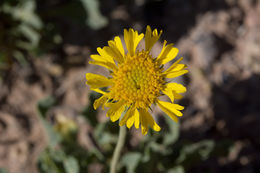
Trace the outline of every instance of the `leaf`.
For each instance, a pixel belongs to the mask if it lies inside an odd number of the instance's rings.
[[[50,96],[45,99],[38,102],[38,107],[37,105],[40,115],[41,113],[41,117],[40,118],[43,125],[48,136],[49,144],[48,144],[50,148],[54,148],[61,140],[62,139],[61,135],[58,132],[57,133],[49,122],[45,120],[48,109],[54,105],[56,101],[55,98]]]
[[[1,168],[0,169],[0,173],[8,173],[5,169]]]
[[[39,168],[40,172],[45,173],[59,173],[63,172],[61,167],[60,169],[57,164],[54,161],[51,154],[52,154],[52,150],[51,152],[48,148],[46,149],[44,149],[46,150],[42,152],[39,158],[38,165],[38,170]]]
[[[25,42],[20,40],[17,41],[17,46],[24,49],[30,50],[32,46],[33,48],[37,47],[40,39],[40,34],[33,28],[29,25],[25,24],[22,24],[16,29],[20,31],[22,35],[26,37],[29,42]]]
[[[151,153],[150,148],[149,142],[148,144],[144,149],[144,156],[142,157],[142,161],[145,162],[149,161],[150,159],[150,154],[151,156],[150,151]]]
[[[45,130],[48,136],[48,142],[49,140],[48,146],[52,149],[56,147],[59,142],[60,144],[60,142],[62,138],[60,134],[54,130],[50,123],[45,120],[41,118],[41,122],[42,120],[43,125],[45,128]]]
[[[37,29],[43,28],[42,27],[43,25],[40,19],[35,12],[36,8],[36,1],[32,0],[26,0],[18,6],[9,11],[13,14],[14,18],[15,18]]]
[[[15,50],[14,52],[13,50],[13,55],[20,64],[24,67],[25,67],[29,64],[27,60],[25,59],[24,55],[21,51]]]
[[[179,129],[179,123],[177,123],[173,121],[167,116],[165,118],[166,122],[168,125],[169,129],[169,133],[167,133],[164,137],[163,142],[164,146],[171,145],[169,144],[174,144],[177,140],[179,137],[180,130]]]
[[[49,151],[48,149],[50,157],[56,162],[62,162],[66,157],[66,156],[63,150],[51,149]]]
[[[167,173],[185,173],[185,171],[183,167],[181,166],[177,166],[167,171]]]
[[[127,173],[133,173],[137,172],[135,170],[138,165],[138,164],[141,160],[141,154],[137,152],[130,152],[126,154],[122,157],[122,159],[121,164],[125,166],[126,166],[127,169]]]
[[[103,16],[102,15],[99,9],[99,1],[95,0],[81,0],[83,6],[88,14],[88,17],[86,22],[91,28],[95,29],[99,29],[107,25],[108,23],[108,19]]]
[[[206,140],[196,143],[184,146],[183,149],[181,149],[179,158],[177,159],[177,163],[180,163],[185,161],[194,160],[198,161],[200,160],[204,160],[208,158],[210,154],[213,150],[215,146],[215,144],[213,140]]]
[[[15,6],[11,6],[7,4],[3,5],[2,9],[4,13],[10,14],[13,17],[11,18],[20,22],[20,23],[21,24],[14,28],[14,32],[13,35],[19,33],[29,41],[22,41],[19,39],[15,40],[15,44],[16,43],[18,47],[30,50],[33,48],[37,47],[40,39],[40,33],[36,30],[40,30],[43,26],[42,22],[38,15],[35,13],[36,7],[36,1],[32,0],[27,0],[22,2]]]
[[[46,112],[47,114],[48,109],[54,105],[56,101],[54,97],[50,96],[38,102],[38,106],[37,106],[39,111],[41,115],[41,116],[45,118],[46,116]]]
[[[79,173],[79,165],[77,160],[73,157],[70,157],[66,158],[63,162],[63,163],[66,173]]]
[[[86,106],[83,111],[82,114],[86,119],[92,126],[97,126],[99,124],[97,118],[97,112],[98,111],[94,110],[93,105],[96,99],[98,99],[101,95],[101,94],[93,92],[91,92],[91,94],[89,96],[89,104],[87,105]]]

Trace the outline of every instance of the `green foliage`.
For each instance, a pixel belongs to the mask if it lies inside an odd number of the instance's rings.
[[[2,51],[1,59],[0,63],[8,63],[8,59],[16,58],[19,62],[23,64],[25,62],[24,57],[25,53],[32,51],[37,48],[40,38],[40,31],[43,26],[42,22],[38,15],[35,13],[36,7],[36,1],[34,0],[17,1],[12,1],[4,0],[0,6],[0,26],[1,30],[0,39],[0,47]]]
[[[228,140],[216,141],[209,139],[207,139],[197,142],[186,141],[179,138],[180,133],[179,124],[172,121],[169,117],[165,116],[163,123],[162,129],[160,133],[151,131],[144,137],[136,147],[130,150],[125,147],[124,151],[119,162],[119,168],[121,172],[133,173],[136,172],[156,172],[179,173],[184,173],[186,169],[205,161],[213,157],[224,156],[228,154],[233,142]],[[45,151],[41,155],[38,163],[40,172],[45,173],[80,173],[87,172],[89,165],[94,163],[98,163],[102,166],[104,170],[108,170],[113,151],[117,140],[118,125],[109,121],[102,123],[98,123],[97,119],[92,120],[94,115],[96,118],[96,112],[92,110],[92,102],[84,109],[81,116],[86,118],[84,119],[94,127],[92,139],[93,138],[95,145],[87,150],[82,147],[77,141],[76,133],[72,132],[66,136],[56,131],[51,123],[47,121],[46,112],[55,105],[55,100],[53,97],[49,97],[39,102],[38,109],[42,117],[42,121],[49,139],[49,144]],[[99,96],[91,94],[90,97],[92,101]],[[132,138],[127,137],[126,146]]]
[[[99,1],[95,0],[80,0],[82,3],[84,8],[87,12],[88,16],[88,20],[87,18],[86,23],[87,24],[92,28],[95,29],[99,29],[107,25],[108,24],[108,20],[104,17],[102,15],[99,10]]]
[[[176,167],[171,169],[166,172],[168,173],[184,173],[185,171],[183,167],[181,166],[176,166]]]
[[[4,169],[0,168],[0,173],[9,173]]]
[[[184,141],[179,139],[179,125],[173,122],[167,117],[165,120],[165,125],[160,133],[151,132],[146,136],[144,138],[136,148],[129,151],[125,151],[121,157],[119,165],[120,170],[124,172],[125,168],[127,173],[142,172],[156,172],[155,170],[160,172],[175,173],[183,173],[191,167],[210,158],[222,155],[226,155],[233,144],[229,141],[220,141],[216,143],[214,140],[204,140],[194,143],[195,142]],[[99,163],[104,166],[105,171],[109,168],[110,161],[117,138],[115,129],[118,130],[117,126],[110,122],[102,123],[95,123],[93,137],[96,142],[97,147],[93,147],[88,151],[80,146],[77,142],[75,134],[71,134],[71,138],[66,138],[54,130],[50,123],[43,119],[43,123],[45,127],[50,141],[48,146],[39,159],[39,168],[42,173],[49,172],[57,173],[61,172],[70,173],[87,172],[88,166],[94,163]],[[53,99],[47,98],[39,103],[40,111],[46,112],[53,105],[54,101],[49,101]],[[90,122],[91,118],[85,115],[84,117]],[[127,138],[127,140],[131,140],[131,138]],[[92,105],[87,106],[92,108]]]
[[[65,162],[63,162],[66,173],[78,173],[79,171],[79,166],[78,162],[75,158],[70,156],[71,157],[67,157],[64,161]]]
[[[138,165],[138,164],[141,160],[142,156],[141,153],[135,152],[129,152],[122,157],[122,161],[121,162],[122,166],[126,166],[127,170],[127,173],[133,173],[137,172],[135,170]]]
[[[54,106],[54,105],[56,101],[54,97],[50,96],[46,98],[40,101],[39,100],[38,107],[39,112],[45,119],[47,111],[53,106]]]
[[[3,5],[2,10],[5,13],[11,15],[13,20],[19,21],[20,24],[18,26],[14,32],[22,35],[26,37],[26,41],[21,40],[17,40],[17,46],[26,49],[30,50],[31,48],[35,48],[38,44],[39,43],[40,35],[38,31],[36,31],[41,29],[43,25],[41,20],[35,12],[36,6],[36,4],[34,0],[26,0],[24,1],[20,1],[20,3],[16,6],[12,6],[7,4]]]
[[[179,139],[180,132],[179,125],[171,120],[169,117],[165,117],[165,125],[162,129],[160,133],[150,132],[139,145],[135,152],[126,152],[121,160],[121,168],[125,167],[128,173],[135,172],[152,172],[183,173],[185,172],[185,170],[204,161],[213,157],[217,157],[227,155],[232,145],[232,142],[228,140],[219,141],[217,142],[213,140],[203,140],[195,143],[190,141],[184,141]]]
[[[100,29],[108,24],[108,20],[101,14],[99,7],[99,1],[93,0],[72,0],[64,1],[54,8],[42,8],[41,4],[43,2],[35,0],[0,0],[0,51],[0,77],[16,62],[24,66],[28,65],[29,60],[28,56],[34,57],[52,50],[60,48],[63,40],[61,28],[59,26],[56,22],[48,19],[57,18],[65,18],[70,20],[70,22],[82,27],[89,27],[95,30]],[[36,6],[41,6],[41,9]]]
[[[174,143],[178,140],[179,136],[179,124],[174,122],[168,117],[165,118],[167,124],[169,128],[169,129],[168,133],[166,133],[163,139],[163,144],[166,145],[166,146]]]
[[[45,173],[81,173],[86,172],[89,163],[98,160],[101,162],[105,161],[105,158],[103,154],[99,149],[94,146],[90,151],[88,151],[80,146],[77,140],[77,131],[72,131],[68,134],[63,134],[58,131],[54,129],[54,124],[47,120],[48,119],[47,114],[48,110],[55,106],[56,101],[53,97],[49,97],[38,102],[38,109],[42,123],[45,129],[48,139],[48,145],[44,151],[39,157],[38,166],[40,172]]]
[[[28,61],[26,56],[33,53],[38,48],[40,39],[41,39],[40,30],[42,29],[43,25],[42,21],[36,13],[36,0],[26,0],[22,1],[10,0],[1,0],[0,7],[0,51],[1,49],[0,56],[0,77],[4,75],[6,71],[8,71],[12,66],[14,62],[17,62],[23,66],[28,66]]]

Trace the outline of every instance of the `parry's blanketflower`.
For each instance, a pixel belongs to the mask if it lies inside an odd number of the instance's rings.
[[[148,25],[145,34],[140,34],[132,29],[124,30],[124,39],[127,51],[124,50],[120,37],[116,36],[113,40],[108,41],[108,46],[101,48],[97,48],[98,54],[91,55],[92,60],[88,63],[98,65],[105,67],[111,71],[111,77],[108,78],[101,75],[89,73],[86,74],[87,84],[90,85],[91,89],[103,95],[94,102],[94,108],[96,109],[100,106],[104,107],[104,106],[108,107],[107,116],[114,122],[118,120],[123,112],[125,111],[124,115],[121,119],[119,125],[121,126],[125,125],[129,128],[134,125],[137,129],[141,125],[142,133],[145,135],[148,131],[149,126],[156,131],[160,131],[160,128],[148,111],[151,107],[152,104],[156,104],[171,118],[177,122],[182,113],[179,111],[184,109],[184,107],[174,103],[174,100],[182,98],[180,94],[186,92],[186,88],[182,85],[177,83],[172,83],[171,79],[182,75],[188,72],[186,64],[180,64],[181,58],[173,63],[168,69],[164,70],[163,65],[174,59],[178,53],[178,49],[164,41],[163,47],[159,55],[154,58],[150,53],[153,46],[158,40],[162,33],[161,30],[159,34],[156,28],[153,32]],[[140,51],[136,50],[137,46],[145,35],[145,49]],[[161,101],[157,98],[165,94],[170,98],[170,102]],[[105,91],[104,91],[99,88],[107,87]]]

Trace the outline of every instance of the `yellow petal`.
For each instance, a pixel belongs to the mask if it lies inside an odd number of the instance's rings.
[[[115,59],[118,63],[122,63],[124,60],[121,54],[117,49],[114,42],[112,41],[110,41],[108,42],[109,46],[105,46],[103,49],[108,55],[114,58],[114,61]]]
[[[126,122],[127,127],[130,128],[132,127],[135,122],[135,126],[137,130],[139,127],[139,113],[137,109],[135,108],[134,108],[130,115],[129,116],[129,117]]]
[[[165,78],[174,78],[182,75],[188,73],[188,70],[179,70],[181,71],[170,72],[172,73],[167,73],[165,74]]]
[[[112,63],[108,62],[96,61],[89,61],[89,64],[92,64],[102,66],[108,69],[110,69],[114,71],[117,69],[116,65]]]
[[[109,56],[101,56],[97,54],[93,54],[90,56],[92,60],[93,59],[94,61],[109,62],[113,64],[115,64],[113,58]],[[102,52],[104,51],[100,48],[98,48],[99,53],[100,52]]]
[[[90,89],[96,92],[104,95],[104,94],[108,94],[107,93],[98,88],[95,89],[91,88]]]
[[[142,122],[141,120],[141,125],[143,122],[144,126],[146,126],[144,129],[144,133],[147,126],[148,125],[156,131],[160,131],[161,128],[160,127],[154,120],[153,118],[148,111],[144,109],[140,109],[140,115]]]
[[[113,84],[112,80],[109,79],[101,75],[93,74],[91,73],[87,73],[86,76],[86,80],[87,78],[86,84],[91,85],[89,86],[93,89],[97,88],[106,87],[112,85],[113,85]]]
[[[164,72],[162,73],[164,74],[166,78],[174,78],[182,75],[188,72],[189,71],[185,69],[188,67],[184,64],[177,64],[184,58],[180,58],[180,59],[176,61],[176,62],[172,64],[170,68],[169,68]]]
[[[111,121],[113,122],[117,121],[120,117],[125,108],[124,102],[115,102],[117,103],[113,103],[109,105],[110,107],[111,108],[107,111],[107,115],[106,116],[110,117]]]
[[[124,57],[125,53],[122,43],[122,42],[119,36],[116,36],[114,40],[115,43],[122,56]]]
[[[178,118],[175,116],[182,116],[182,113],[178,110],[183,110],[184,108],[184,107],[177,104],[173,104],[171,103],[158,100],[157,99],[157,103],[162,110],[163,111],[171,118],[175,121],[178,122]]]
[[[132,57],[135,53],[136,49],[137,46],[144,36],[144,34],[140,34],[140,36],[136,30],[135,32],[132,28],[128,30],[124,29],[124,38],[127,50]]]
[[[171,102],[174,102],[174,95],[173,91],[168,89],[164,89],[162,92],[170,98]]]
[[[169,83],[165,85],[165,88],[162,92],[166,95],[171,99],[171,102],[174,102],[174,98],[179,99],[180,99],[180,96],[182,96],[177,93],[182,93],[186,92],[186,88],[182,85],[177,83]]]
[[[143,114],[140,109],[140,118],[142,133],[144,135],[146,135],[148,131],[148,123],[145,116],[143,116]]]
[[[176,99],[180,99],[184,97],[183,96],[179,94],[175,91],[171,90],[173,91],[165,91],[164,89],[163,93],[169,97],[172,103],[174,103],[175,98]]]
[[[126,123],[127,127],[130,128],[133,126],[135,119],[134,115],[133,115],[129,117]]]
[[[187,65],[183,64],[178,64],[174,67],[176,68],[174,68],[170,71],[169,69],[169,73],[178,71],[183,70],[187,68]]]
[[[166,88],[176,91],[178,93],[182,93],[186,92],[186,86],[185,88],[182,84],[174,83],[168,83],[167,85],[166,83]]]
[[[133,116],[134,112],[134,108],[135,109],[132,105],[132,108],[131,106],[127,112],[126,112],[124,116],[120,121],[119,125],[121,126],[125,125],[128,119],[132,116]]]
[[[177,99],[182,99],[184,97],[178,93],[177,93],[174,91],[173,90],[174,94],[174,98]]]
[[[114,41],[112,41],[112,40],[108,42],[109,46],[105,46],[102,48],[97,48],[97,50],[101,57],[103,57],[103,58],[108,60],[110,62],[114,62],[114,60],[119,61],[117,62],[122,63],[123,61],[122,56],[120,52],[117,48]]]
[[[136,129],[140,128],[139,127],[140,121],[140,117],[139,112],[136,108],[134,114],[135,120],[134,124]]]
[[[96,99],[93,105],[94,109],[96,110],[98,107],[103,106],[105,106],[103,105],[107,102],[108,98],[107,95],[104,95],[100,97],[101,98]],[[104,107],[103,108],[104,110]]]
[[[89,64],[93,64],[102,66],[107,68],[113,70],[117,69],[116,65],[112,57],[108,56],[106,56],[104,55],[104,51],[100,48],[97,49],[99,50],[97,51],[102,52],[103,56],[99,56],[101,55],[94,54],[89,57],[95,61],[89,61]]]
[[[120,63],[122,63],[124,60],[124,51],[122,43],[120,37],[117,36],[113,41],[111,40],[112,41],[108,41],[108,44],[110,48],[111,49],[107,51],[111,51],[114,53],[112,53],[115,59]]]
[[[153,33],[150,26],[148,25],[146,29],[145,38],[145,47],[146,51],[150,51],[155,43],[157,42],[160,37],[162,33],[162,29],[158,35],[158,33],[157,29],[153,30]]]
[[[91,56],[91,57],[93,60],[102,61],[102,60],[107,61],[113,63],[114,61],[113,55],[112,57],[107,51],[106,53],[106,51],[103,46],[103,48],[98,47],[97,50],[98,54],[99,52],[100,58],[98,58],[98,57],[94,55],[95,56]],[[107,47],[109,46],[104,46]]]
[[[165,64],[170,61],[174,59],[177,55],[179,50],[177,48],[173,47],[173,44],[166,45],[167,41],[164,41],[164,44],[161,52],[157,58],[157,60],[159,63],[160,64]]]

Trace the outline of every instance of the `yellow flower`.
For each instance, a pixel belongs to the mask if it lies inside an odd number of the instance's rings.
[[[56,121],[57,121],[56,125],[54,127],[57,131],[66,136],[67,135],[71,132],[75,131],[77,130],[77,126],[75,122],[75,121],[72,120],[62,114],[58,114],[56,117]]]
[[[174,59],[178,53],[178,49],[164,41],[163,47],[160,54],[155,59],[150,53],[150,51],[163,32],[161,30],[159,34],[156,28],[153,32],[149,26],[147,26],[145,37],[145,49],[140,51],[136,50],[137,46],[144,36],[144,34],[140,34],[132,29],[124,30],[124,39],[127,50],[125,53],[120,37],[116,36],[113,40],[108,41],[108,46],[101,48],[97,48],[98,54],[91,55],[92,60],[88,63],[98,65],[105,67],[111,71],[111,77],[107,78],[101,75],[89,73],[86,74],[87,84],[90,85],[91,89],[103,95],[94,102],[94,109],[96,109],[100,106],[109,108],[106,115],[114,122],[118,120],[123,112],[125,111],[124,115],[121,119],[119,125],[121,126],[125,125],[129,128],[134,125],[138,129],[141,123],[142,133],[145,135],[148,131],[148,127],[152,128],[156,131],[160,131],[160,128],[151,115],[148,110],[152,104],[156,104],[171,118],[177,122],[182,113],[179,111],[184,109],[184,107],[174,103],[174,100],[182,98],[180,94],[186,92],[186,88],[180,84],[176,83],[170,83],[171,79],[182,75],[188,72],[187,66],[183,64],[179,64],[182,58],[173,63],[166,71],[162,66]],[[170,102],[161,101],[157,98],[165,94],[170,98]],[[104,87],[107,87],[106,91],[100,90]]]

